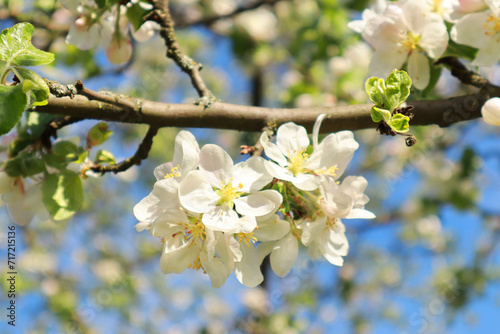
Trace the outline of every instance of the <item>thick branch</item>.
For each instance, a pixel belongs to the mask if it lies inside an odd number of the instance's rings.
[[[231,12],[226,14],[220,15],[215,15],[204,17],[203,18],[191,21],[177,21],[175,26],[182,27],[186,27],[196,25],[204,25],[209,26],[217,21],[235,16],[244,12],[256,9],[264,5],[272,5],[284,0],[260,0],[252,3],[243,4]]]
[[[323,123],[321,131],[325,133],[342,130],[355,130],[367,128],[373,128],[378,125],[371,120],[370,111],[372,104],[310,108],[283,109],[256,107],[216,102],[211,106],[209,113],[202,105],[188,104],[172,104],[141,100],[130,99],[131,103],[140,107],[139,111],[133,111],[123,106],[88,100],[84,96],[58,98],[51,96],[47,106],[37,107],[37,111],[47,113],[110,121],[152,125],[158,127],[178,127],[228,129],[255,132],[261,131],[263,127],[274,124],[278,125],[290,121],[302,125],[311,130],[317,116],[325,112],[328,116]],[[488,85],[475,94],[456,97],[441,100],[425,101],[411,101],[406,104],[414,106],[413,112],[415,116],[410,125],[425,125],[436,124],[445,127],[457,122],[469,120],[481,117],[480,108],[489,97],[500,96],[500,87]]]
[[[140,165],[143,160],[147,159],[147,158],[152,146],[154,136],[158,133],[158,127],[150,126],[145,136],[134,155],[128,158],[117,164],[109,165],[96,165],[89,168],[93,171],[103,174],[110,172],[116,173],[125,171],[134,165]]]
[[[176,63],[178,67],[190,77],[193,86],[196,90],[201,98],[213,98],[213,96],[201,77],[199,72],[202,68],[202,65],[197,63],[182,52],[182,50],[176,38],[174,30],[174,24],[168,6],[168,0],[150,0],[154,7],[154,10],[148,19],[155,21],[161,26],[160,35],[165,41],[167,48],[167,57],[171,58]]]

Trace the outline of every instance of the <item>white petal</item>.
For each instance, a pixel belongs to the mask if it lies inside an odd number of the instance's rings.
[[[491,125],[500,126],[500,98],[496,97],[495,97],[486,101],[481,110],[482,115],[485,122]]]
[[[466,15],[455,24],[451,30],[450,33],[451,38],[456,42],[462,44],[478,48],[481,48],[492,42],[490,36],[486,35],[485,25],[490,14],[489,12],[481,12],[479,13],[473,13]]]
[[[367,210],[354,208],[344,217],[342,218],[349,219],[372,219],[377,217],[371,212]]]
[[[448,41],[449,39],[447,30],[445,24],[441,18],[440,22],[433,22],[425,26],[425,30],[422,31],[421,37],[419,42],[419,46],[423,48],[431,58],[436,59],[440,57],[445,51],[448,45]],[[416,50],[413,51],[416,52]]]
[[[296,238],[290,233],[288,236],[277,242],[273,249],[271,253],[270,260],[272,269],[277,276],[283,277],[287,275],[293,266],[295,262],[298,255],[298,242]]]
[[[200,157],[200,170],[204,171],[204,174],[208,181],[213,187],[220,188],[222,180],[224,182],[229,182],[233,175],[233,161],[227,152],[217,145],[207,144],[201,149],[199,159]]]
[[[293,174],[287,169],[275,163],[269,161],[265,161],[265,166],[268,172],[275,178],[280,179],[278,180],[290,181],[294,178]]]
[[[308,246],[319,237],[324,230],[325,225],[327,217],[319,217],[313,221],[308,221],[304,220],[299,226],[303,232],[302,231],[301,239],[302,243],[306,246]]]
[[[142,232],[144,230],[149,230],[152,224],[151,222],[141,222],[137,224],[133,227],[138,231],[136,232]]]
[[[284,220],[280,220],[278,215],[274,214],[271,218],[264,221],[258,221],[258,228],[253,233],[254,237],[256,237],[258,241],[264,242],[267,241],[273,241],[278,240],[282,238],[287,235],[290,229],[290,223]]]
[[[197,258],[200,250],[198,245],[194,244],[190,242],[182,243],[178,248],[171,249],[165,248],[161,257],[160,262],[160,267],[161,271],[165,274],[172,273],[181,273],[187,269],[188,265],[194,262]],[[175,238],[183,239],[184,237],[179,235],[179,236]]]
[[[256,217],[266,215],[272,212],[276,212],[278,208],[274,202],[265,196],[260,193],[265,192],[274,192],[274,190],[267,190],[239,198],[233,201],[235,205],[237,212],[241,215],[247,215]]]
[[[319,188],[321,182],[319,177],[309,174],[300,174],[292,178],[291,181],[296,187],[302,190],[309,191],[311,191]]]
[[[295,123],[290,122],[282,125],[278,128],[276,137],[277,145],[283,154],[287,155],[293,152],[305,151],[307,148],[310,142],[305,128],[301,126],[296,125]]]
[[[266,162],[263,158],[259,157],[251,157],[246,161],[239,163],[234,166],[233,175],[233,185],[237,185],[242,184],[243,186],[239,191],[247,193],[252,193],[257,191],[261,189],[272,181],[273,177],[267,170],[265,166]]]
[[[483,47],[479,49],[474,60],[470,63],[474,66],[493,66],[499,62],[500,56],[499,49],[500,51],[500,39],[498,40],[491,40],[489,45]]]
[[[219,197],[213,190],[211,185],[207,181],[204,174],[200,171],[191,171],[182,181],[179,186],[179,197],[181,205],[188,210],[197,213],[204,213],[213,209]]]
[[[413,84],[417,89],[422,90],[426,88],[429,82],[430,78],[430,67],[428,58],[420,52],[415,51],[409,56],[408,63],[408,74],[410,75]]]
[[[263,131],[260,138],[260,142],[263,147],[266,156],[273,160],[281,166],[283,167],[287,166],[288,163],[286,158],[276,144],[269,142],[269,138],[267,134]]]
[[[231,209],[225,204],[219,206],[215,206],[212,210],[204,214],[202,218],[202,221],[205,226],[215,231],[227,232],[232,233],[239,228],[239,218],[236,212]]]
[[[199,163],[199,159],[200,151],[199,146],[194,136],[190,132],[186,131],[180,131],[177,135],[175,139],[175,146],[173,160],[172,162],[176,167],[177,163],[180,167],[182,173],[181,177],[186,175],[189,172],[197,168]]]
[[[248,287],[255,287],[261,283],[264,278],[261,272],[260,268],[261,262],[258,257],[257,252],[253,245],[242,244],[241,248],[243,255],[241,262],[235,263],[234,273],[239,282]]]
[[[228,277],[224,263],[218,258],[213,258],[209,260],[206,252],[202,251],[200,254],[200,260],[203,268],[210,278],[211,284],[213,288],[219,288],[223,286]]]
[[[188,223],[188,218],[184,211],[180,210],[168,210],[158,217],[154,222],[150,229],[150,233],[154,236],[161,237],[169,237],[179,232],[184,232],[184,224]]]
[[[153,220],[166,210],[177,208],[179,206],[178,193],[178,189],[179,185],[175,179],[165,179],[157,182],[155,184],[152,192],[138,203],[133,209],[135,217],[140,221],[144,221],[149,222]]]
[[[394,69],[398,69],[402,67],[407,58],[408,53],[401,48],[393,47],[386,45],[383,49],[379,49],[375,50],[370,63],[369,67],[369,71],[370,75],[384,78],[388,76]]]

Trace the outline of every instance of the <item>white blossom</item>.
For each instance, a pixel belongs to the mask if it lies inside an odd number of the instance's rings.
[[[292,182],[297,188],[308,191],[317,189],[321,181],[320,175],[327,175],[336,179],[340,177],[352,158],[354,152],[359,146],[355,140],[351,131],[342,131],[335,134],[330,134],[318,145],[319,126],[325,116],[323,115],[317,118],[313,133],[313,150],[311,153],[308,149],[310,143],[306,129],[291,122],[283,124],[278,128],[276,138],[276,144],[269,142],[269,137],[265,132],[261,135],[260,140],[266,155],[275,162],[266,162],[266,167],[270,174],[280,180]]]
[[[363,37],[375,50],[373,57],[370,63],[370,74],[379,77],[385,77],[396,68],[401,68],[406,62],[408,71],[416,88],[423,89],[428,85],[430,78],[430,67],[428,57],[435,59],[441,56],[448,46],[448,35],[445,23],[441,15],[431,11],[431,7],[426,1],[418,0],[403,0],[394,3],[392,2],[378,1],[372,9],[366,9],[363,13],[363,20],[350,22],[349,27],[355,31],[361,33]]]
[[[500,59],[500,53],[497,51],[500,50],[500,0],[484,0],[489,9],[485,11],[470,13],[464,16],[455,24],[450,32],[451,39],[457,43],[470,46],[478,49],[475,59],[471,62],[473,66],[494,66]]]
[[[219,231],[235,233],[249,233],[256,227],[255,217],[263,216],[277,211],[278,207],[273,199],[278,198],[281,204],[281,195],[274,190],[260,190],[272,180],[264,165],[264,160],[260,157],[253,157],[243,162],[234,165],[230,156],[219,146],[208,144],[203,147],[200,152],[200,163],[199,170],[190,172],[182,181],[179,188],[180,203],[186,210],[197,213],[203,213],[202,220],[206,227]]]

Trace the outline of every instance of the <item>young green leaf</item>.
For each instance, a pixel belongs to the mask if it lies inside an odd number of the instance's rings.
[[[98,164],[115,164],[116,162],[114,157],[112,153],[108,151],[104,150],[99,150],[96,155],[95,159],[95,163]]]
[[[32,66],[50,64],[54,59],[54,54],[42,51],[34,47],[31,43],[31,37],[34,31],[34,27],[29,23],[19,23],[12,27],[2,31],[0,35],[0,59],[5,61],[9,64],[23,66]]]
[[[45,179],[42,185],[42,201],[54,220],[64,220],[69,218],[78,210],[83,206],[83,189],[80,177],[77,173],[67,170],[65,170],[58,174],[48,174]]]
[[[15,67],[15,71],[22,77],[18,79],[25,80],[29,80],[33,83],[33,87],[31,89],[31,99],[30,104],[35,105],[46,105],[48,99],[50,95],[50,91],[48,86],[46,83],[38,74],[31,70],[25,68],[19,67]]]
[[[87,146],[90,147],[97,146],[102,144],[111,136],[112,132],[111,130],[108,130],[108,124],[105,122],[99,122],[99,123],[93,126],[89,131],[87,137]]]
[[[373,106],[371,110],[371,114],[372,120],[376,123],[381,122],[379,121],[384,120],[387,122],[389,121],[391,117],[391,113],[388,110],[376,107],[377,106]]]
[[[407,73],[403,71],[394,70],[387,78],[385,81],[386,90],[386,94],[385,99],[387,104],[386,107],[390,112],[399,107],[408,97],[410,93],[410,89],[412,84],[411,79]]]
[[[409,130],[409,121],[410,121],[409,117],[402,114],[395,114],[388,123],[394,131],[399,132],[408,132]]]
[[[18,123],[25,109],[27,108],[28,100],[27,94],[23,90],[23,85],[8,86],[0,85],[0,135],[7,133]]]

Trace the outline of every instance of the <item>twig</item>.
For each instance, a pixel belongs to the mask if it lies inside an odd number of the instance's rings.
[[[74,116],[64,116],[62,117],[58,117],[54,118],[46,124],[44,132],[40,136],[40,140],[42,144],[46,149],[50,150],[52,145],[51,138],[57,139],[57,131],[65,126],[73,124],[80,121],[84,120],[85,118],[78,117]]]
[[[176,26],[182,28],[197,25],[204,25],[209,26],[218,21],[224,19],[233,17],[244,12],[256,9],[264,5],[273,5],[279,2],[285,0],[261,0],[253,3],[245,4],[238,7],[233,11],[229,13],[221,15],[213,15],[201,18],[201,19],[190,21],[183,21],[181,20],[176,22]]]
[[[208,99],[213,99],[213,95],[207,87],[199,73],[202,68],[202,65],[196,62],[183,53],[181,48],[176,38],[173,21],[168,6],[168,0],[150,0],[154,7],[154,10],[146,18],[146,20],[151,20],[160,24],[160,36],[164,39],[167,49],[167,57],[173,60],[181,70],[187,74],[190,78],[193,86],[196,90],[200,98],[204,99],[203,104],[207,107],[211,106],[209,102],[204,100]]]
[[[445,57],[440,59],[436,63],[436,65],[443,64],[451,70],[451,74],[465,84],[471,85],[478,88],[482,88],[489,84],[488,80],[480,75],[468,69],[455,57]]]
[[[111,172],[115,174],[121,172],[125,171],[134,165],[140,165],[142,161],[147,158],[152,146],[153,140],[158,131],[158,127],[150,126],[147,133],[142,141],[139,145],[134,155],[126,159],[119,163],[110,165],[95,165],[89,168],[91,170],[103,174]]]

